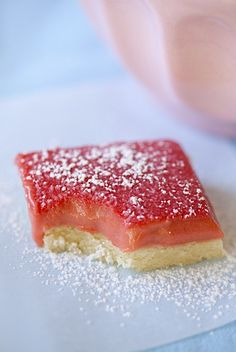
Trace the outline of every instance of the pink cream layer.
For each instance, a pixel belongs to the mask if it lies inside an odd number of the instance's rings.
[[[166,140],[146,141],[128,143],[116,143],[103,146],[90,146],[74,148],[59,148],[51,150],[18,155],[16,161],[20,171],[26,194],[32,225],[34,238],[38,245],[42,245],[45,231],[57,226],[73,226],[92,233],[101,232],[123,251],[132,251],[142,247],[158,245],[168,246],[195,241],[204,241],[223,237],[212,208],[199,181],[192,168],[186,155],[177,143]]]

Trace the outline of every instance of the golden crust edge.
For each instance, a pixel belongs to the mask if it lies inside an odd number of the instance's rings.
[[[225,256],[222,239],[215,239],[202,242],[191,242],[184,244],[172,246],[158,246],[138,249],[132,252],[124,252],[114,245],[106,238],[101,234],[97,233],[93,234],[81,231],[74,227],[61,227],[55,227],[45,232],[44,237],[44,247],[49,251],[58,253],[66,251],[84,255],[89,255],[91,259],[99,260],[108,264],[120,266],[126,268],[133,269],[137,271],[148,271],[180,265],[188,265],[206,260],[219,259]]]

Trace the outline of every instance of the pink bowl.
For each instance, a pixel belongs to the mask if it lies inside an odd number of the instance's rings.
[[[159,103],[163,104],[176,115],[212,131],[236,137],[236,0],[113,0],[80,0],[93,21],[97,29],[117,52],[124,63],[149,89],[155,96]]]

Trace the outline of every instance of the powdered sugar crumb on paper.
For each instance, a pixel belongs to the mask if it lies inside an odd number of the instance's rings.
[[[100,306],[105,312],[122,314],[124,321],[136,316],[135,303],[144,304],[152,304],[157,314],[162,308],[162,299],[174,303],[176,307],[185,313],[186,319],[195,320],[198,327],[201,323],[201,317],[205,314],[212,315],[212,319],[217,320],[221,318],[225,311],[230,310],[231,301],[236,295],[236,261],[234,257],[236,250],[235,242],[231,247],[231,256],[223,260],[215,262],[207,262],[187,267],[180,267],[147,273],[136,273],[123,270],[94,261],[92,257],[82,257],[76,254],[70,253],[54,254],[38,248],[31,242],[26,223],[25,215],[17,206],[17,200],[14,192],[4,185],[0,185],[0,205],[4,209],[3,214],[5,227],[2,231],[6,230],[11,236],[9,246],[16,246],[20,243],[23,249],[19,259],[19,267],[26,271],[29,263],[36,263],[37,271],[27,273],[41,282],[44,286],[55,286],[59,293],[65,289],[70,289],[72,295],[78,299],[78,303],[83,311],[83,300],[86,295],[88,301],[95,306]],[[227,304],[221,304],[222,298],[227,298]],[[138,201],[133,198],[133,202]]]

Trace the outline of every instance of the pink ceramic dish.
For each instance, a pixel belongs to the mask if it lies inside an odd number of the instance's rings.
[[[124,63],[154,94],[158,101],[173,111],[175,115],[183,117],[209,130],[236,137],[236,0],[81,0],[90,17],[93,21],[97,29],[112,46],[122,59]]]

